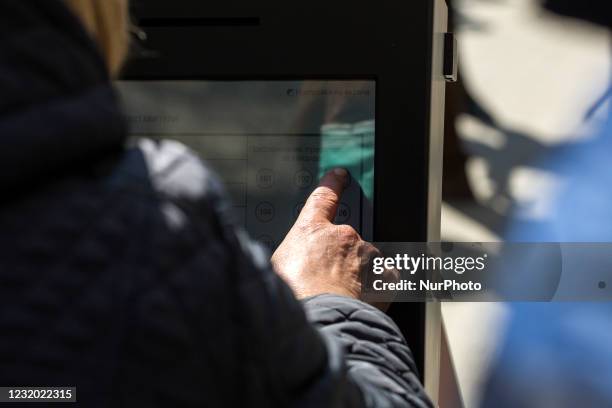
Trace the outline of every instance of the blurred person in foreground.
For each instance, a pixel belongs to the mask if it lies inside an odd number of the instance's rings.
[[[229,201],[215,175],[192,153],[179,143],[143,140],[126,147],[126,129],[109,80],[120,70],[127,47],[128,4],[121,0],[1,0],[0,5],[0,185],[3,191],[0,212],[0,386],[76,386],[78,405],[90,407],[209,407],[224,406],[247,407],[300,406],[327,407],[431,407],[418,379],[412,354],[394,323],[380,310],[359,301],[361,261],[377,252],[350,227],[332,224],[348,174],[340,168],[325,175],[305,206],[292,230],[273,256],[274,271],[264,251],[231,222]]]
[[[583,407],[596,408],[612,407],[612,302],[561,302],[557,303],[510,303],[510,320],[487,386],[482,406],[486,408],[538,408],[542,407],[567,408]],[[568,148],[555,156],[546,159],[566,183],[557,198],[554,208],[554,221],[535,228],[528,228],[517,223],[509,232],[509,240],[527,242],[612,243],[612,115],[609,107],[606,119],[591,142]],[[561,0],[550,0],[546,3],[551,10],[567,15],[586,19],[612,28],[612,4],[607,0],[593,0],[580,3]],[[590,279],[589,272],[595,265],[583,264],[581,279]],[[516,271],[515,279],[529,280],[531,271]],[[598,287],[604,291],[606,282]]]

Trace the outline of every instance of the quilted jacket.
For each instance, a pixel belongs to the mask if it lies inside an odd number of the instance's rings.
[[[77,403],[65,406],[104,407],[431,407],[416,374],[412,355],[395,324],[382,313],[360,301],[323,294],[300,303],[270,267],[267,254],[235,225],[224,189],[212,172],[189,150],[177,142],[127,141],[124,122],[98,50],[72,14],[57,0],[1,0],[0,5],[0,303],[0,386],[77,386]]]

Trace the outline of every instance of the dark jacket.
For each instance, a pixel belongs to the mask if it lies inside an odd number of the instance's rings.
[[[0,275],[0,386],[76,386],[79,405],[87,407],[172,407],[405,406],[426,407],[430,405],[417,378],[411,353],[393,322],[382,313],[360,301],[324,294],[300,303],[271,269],[265,252],[233,224],[228,201],[219,182],[194,154],[178,143],[142,141],[127,147],[125,128],[100,55],[74,17],[56,0],[1,0],[0,5]]]

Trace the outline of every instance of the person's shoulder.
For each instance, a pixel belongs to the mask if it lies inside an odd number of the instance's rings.
[[[204,199],[216,200],[225,195],[222,184],[217,176],[198,156],[195,152],[180,142],[169,140],[154,141],[149,139],[140,139],[135,142],[134,147],[142,156],[147,173],[147,177],[156,191],[169,198],[192,201],[196,202]]]
[[[171,140],[156,141],[144,138],[132,141],[113,171],[113,176],[106,178],[111,184],[151,204],[164,207],[175,207],[180,209],[191,223],[203,222],[207,220],[215,224],[225,231],[233,231],[238,225],[230,198],[217,174],[191,149],[182,143]]]
[[[181,203],[191,206],[199,206],[205,203],[211,206],[217,213],[225,213],[230,206],[230,201],[221,181],[217,174],[201,160],[198,154],[180,142],[169,140],[154,140],[143,138],[133,140],[122,154],[119,159],[111,165],[112,170],[105,178],[105,183],[108,187],[142,195],[155,196],[158,201],[168,201],[176,203]]]

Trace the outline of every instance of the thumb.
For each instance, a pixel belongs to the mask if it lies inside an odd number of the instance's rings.
[[[347,183],[349,175],[347,170],[340,168],[336,168],[326,173],[321,180],[318,187],[311,193],[302,210],[298,219],[302,220],[322,222],[331,222],[335,219],[341,197]]]

